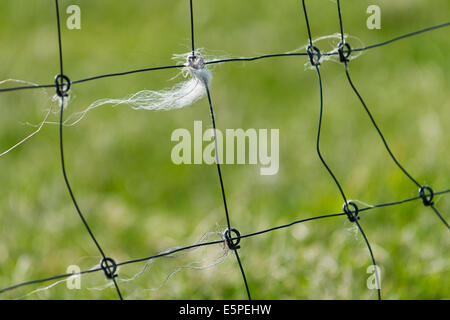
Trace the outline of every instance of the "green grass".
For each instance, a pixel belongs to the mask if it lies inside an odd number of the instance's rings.
[[[209,231],[223,231],[226,226],[216,168],[208,165],[176,166],[170,160],[172,130],[192,127],[195,119],[210,124],[207,100],[203,99],[188,108],[169,112],[134,111],[127,107],[103,107],[92,112],[76,126],[65,128],[65,148],[69,178],[82,210],[107,254],[119,261],[147,256],[178,246],[193,244]],[[223,173],[232,223],[243,234],[312,216],[341,211],[342,201],[337,189],[316,155],[315,144],[319,106],[319,92],[316,72],[304,69],[305,57],[284,57],[245,63],[231,63],[214,66],[211,91],[219,128],[280,128],[280,171],[273,177],[260,176],[258,166],[223,165]],[[440,190],[449,188],[450,55],[448,28],[416,36],[365,53],[348,65],[353,79],[386,136],[396,156],[419,181]],[[57,125],[48,125],[35,137],[0,160],[0,287],[63,273],[74,263],[87,270],[101,259],[72,205],[61,174]],[[366,288],[367,268],[371,263],[365,242],[345,217],[310,222],[242,241],[240,252],[254,299],[374,299],[377,293]],[[65,73],[72,79],[139,68],[172,64],[172,54],[190,51],[189,1],[86,1],[61,1],[61,12],[70,4],[79,4],[82,11],[82,30],[63,30]],[[363,109],[347,82],[342,65],[328,61],[321,66],[324,88],[324,116],[321,149],[349,197],[373,204],[397,200],[417,195],[417,188],[402,174],[389,157]],[[382,274],[383,297],[389,299],[441,299],[450,297],[449,232],[431,211],[418,202],[374,210],[361,216],[361,223],[371,243]],[[289,51],[307,44],[306,28],[299,1],[195,1],[196,44],[212,55],[236,57]],[[0,79],[12,78],[47,84],[52,82],[59,69],[54,1],[3,0],[0,4]],[[145,274],[133,281],[120,284],[125,297],[139,299],[241,299],[246,297],[238,265],[232,255],[215,267],[204,270],[183,269],[164,283],[166,277],[177,268],[196,262],[208,266],[223,253],[218,245],[173,258],[155,260]],[[411,31],[448,21],[450,4],[447,0],[383,1],[346,0],[342,2],[345,31],[370,45]],[[0,93],[0,148],[5,150],[34,129],[24,122],[39,123],[48,105],[48,95],[41,90]],[[177,70],[135,74],[74,85],[74,99],[65,114],[82,110],[98,98],[119,98],[144,89],[160,89],[172,86]],[[115,299],[114,289],[88,290],[108,283],[102,273],[82,277],[82,290],[68,290],[64,283],[26,298],[34,299]],[[335,2],[324,0],[308,2],[309,17],[314,38],[340,31]],[[365,25],[367,5],[379,4],[382,11],[382,30],[368,30]],[[2,294],[2,299],[17,299],[44,285],[35,285]],[[450,197],[440,196],[435,202],[440,211],[450,220]],[[139,271],[143,263],[120,268],[119,277],[128,277]]]

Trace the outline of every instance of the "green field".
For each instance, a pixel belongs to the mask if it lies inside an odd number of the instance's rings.
[[[174,165],[171,160],[171,133],[177,128],[193,129],[194,120],[202,120],[205,128],[211,126],[208,103],[205,97],[189,107],[179,110],[158,112],[133,109],[127,106],[104,106],[88,113],[77,125],[64,128],[65,157],[69,178],[82,211],[106,254],[119,261],[149,256],[175,247],[193,244],[210,232],[224,232],[226,223],[216,168],[211,165]],[[341,211],[343,199],[317,156],[315,143],[319,112],[319,89],[316,71],[304,67],[308,57],[295,56],[213,65],[211,91],[218,128],[275,128],[280,130],[280,169],[275,176],[260,176],[258,165],[224,165],[222,169],[232,225],[244,234],[314,216]],[[419,182],[439,190],[450,189],[450,95],[450,43],[449,26],[367,51],[349,64],[351,76],[386,137],[395,155]],[[60,165],[58,125],[48,124],[34,137],[0,159],[0,288],[66,272],[70,264],[87,270],[99,263],[100,255],[78,217],[65,186]],[[241,241],[240,254],[254,299],[376,299],[376,291],[366,288],[370,258],[365,242],[357,229],[344,216],[305,223]],[[108,73],[174,64],[173,55],[190,51],[189,0],[117,1],[61,0],[64,71],[72,80]],[[418,189],[394,164],[345,77],[344,65],[328,60],[320,66],[323,81],[324,115],[321,142],[322,153],[349,197],[371,205],[417,196]],[[450,299],[450,232],[420,200],[396,206],[377,209],[361,214],[361,221],[382,272],[382,294],[385,299]],[[194,0],[195,44],[208,57],[244,57],[292,51],[309,43],[300,0],[269,1]],[[118,280],[125,299],[246,299],[246,295],[238,265],[232,253],[225,260],[223,247],[217,245],[154,261],[142,275],[131,281],[121,282],[139,272],[146,263],[120,267]],[[0,80],[13,78],[40,84],[51,84],[59,69],[58,46],[54,1],[4,0],[0,1]],[[370,0],[341,0],[344,27],[355,47],[377,43],[412,31],[450,21],[449,0]],[[0,93],[0,154],[33,131],[48,111],[55,89],[36,89]],[[175,77],[180,70],[171,69],[108,78],[74,85],[65,114],[81,111],[100,98],[122,98],[145,89],[159,90],[172,87],[183,79]],[[28,295],[52,283],[27,286],[0,295],[0,299],[117,299],[113,287],[97,290],[109,284],[102,272],[81,277],[81,290],[69,290],[65,283]],[[335,0],[307,1],[313,38],[340,32]],[[81,7],[81,30],[67,30],[65,9],[73,3]],[[368,30],[366,9],[371,3],[381,6],[381,30]],[[450,221],[450,195],[436,197],[435,205]],[[321,50],[332,50],[335,40],[320,42]],[[50,120],[58,121],[57,108]]]

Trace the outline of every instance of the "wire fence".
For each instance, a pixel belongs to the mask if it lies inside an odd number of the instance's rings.
[[[118,262],[108,255],[98,240],[87,222],[72,190],[65,166],[63,127],[64,103],[72,86],[102,78],[113,77],[136,73],[159,70],[185,68],[188,64],[183,64],[154,67],[100,75],[72,81],[64,72],[59,1],[55,0],[56,16],[58,34],[59,56],[59,73],[55,78],[53,84],[31,85],[19,86],[0,89],[0,92],[5,92],[41,88],[54,88],[60,100],[59,125],[59,144],[62,172],[66,186],[76,211],[91,239],[96,246],[102,258],[98,267],[73,273],[66,273],[21,283],[0,289],[1,294],[21,287],[93,273],[103,272],[106,278],[112,282],[119,298],[123,298],[117,279],[118,275],[117,271],[118,267],[144,262],[148,262],[177,253],[201,247],[219,245],[226,245],[228,249],[233,251],[241,273],[244,287],[248,299],[252,298],[251,289],[248,284],[245,269],[240,258],[239,251],[242,239],[254,237],[309,221],[341,217],[347,218],[350,222],[355,224],[364,240],[373,265],[376,266],[376,261],[368,238],[361,224],[360,219],[361,214],[378,208],[396,206],[409,202],[422,201],[423,205],[427,207],[440,219],[447,229],[450,229],[448,222],[435,206],[434,199],[437,195],[443,195],[450,194],[450,188],[436,191],[430,186],[422,184],[416,180],[413,176],[400,162],[395,156],[373,116],[369,108],[351,78],[349,70],[349,65],[351,54],[387,45],[396,41],[434,30],[450,26],[450,22],[444,23],[402,35],[386,41],[358,48],[354,48],[345,40],[343,19],[341,11],[340,0],[337,0],[337,13],[339,21],[339,30],[340,42],[334,50],[327,52],[322,52],[314,44],[305,0],[301,1],[309,42],[305,52],[272,54],[242,58],[218,59],[199,63],[198,59],[202,59],[196,50],[195,43],[193,0],[189,1],[190,7],[191,54],[188,60],[197,68],[203,68],[208,65],[240,61],[252,61],[269,58],[279,58],[289,56],[303,56],[308,58],[311,65],[316,70],[319,90],[320,106],[316,144],[317,155],[338,189],[343,201],[343,206],[340,212],[315,216],[247,234],[241,234],[231,221],[231,216],[228,210],[225,190],[218,153],[215,116],[210,89],[206,80],[203,80],[207,96],[214,135],[216,164],[227,227],[221,240],[201,242],[191,245],[177,248],[146,257]],[[322,156],[320,146],[320,141],[322,125],[323,104],[322,80],[320,71],[321,59],[327,56],[336,56],[343,66],[347,81],[360,102],[377,132],[388,154],[394,163],[418,190],[417,196],[402,200],[361,207],[355,202],[348,199],[344,190],[338,178]],[[377,296],[381,299],[381,283],[376,270]]]

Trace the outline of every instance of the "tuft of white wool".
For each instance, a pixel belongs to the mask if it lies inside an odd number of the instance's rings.
[[[203,57],[197,52],[193,53],[189,53],[175,56],[177,58],[184,57],[186,61],[180,74],[186,79],[188,79],[175,85],[171,88],[158,91],[150,90],[143,90],[121,99],[101,99],[94,102],[83,111],[72,114],[63,122],[67,126],[74,125],[83,119],[90,110],[97,108],[101,106],[110,104],[115,106],[122,105],[127,105],[136,110],[146,110],[159,111],[180,109],[191,105],[206,95],[205,85],[209,86],[212,80],[212,75],[211,71],[207,69]]]

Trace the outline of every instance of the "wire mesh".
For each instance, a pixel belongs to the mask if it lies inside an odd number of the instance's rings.
[[[245,234],[241,234],[232,222],[228,208],[224,181],[218,156],[216,128],[216,122],[211,91],[206,81],[204,81],[214,135],[216,163],[218,176],[227,228],[221,240],[202,242],[187,246],[177,248],[147,257],[117,262],[107,254],[94,234],[79,205],[73,192],[66,170],[64,154],[64,130],[63,120],[65,100],[71,87],[79,84],[104,78],[123,76],[129,74],[161,70],[185,68],[186,64],[180,64],[154,67],[100,75],[71,81],[64,71],[59,0],[55,0],[59,55],[59,74],[55,77],[54,84],[26,85],[0,89],[0,92],[6,92],[44,88],[54,88],[60,100],[59,123],[59,144],[62,174],[73,205],[84,227],[97,248],[102,258],[98,267],[74,273],[68,273],[51,276],[46,278],[23,282],[0,290],[0,294],[22,287],[56,280],[67,279],[73,276],[101,272],[113,283],[119,299],[123,299],[117,280],[117,267],[143,262],[147,262],[204,246],[226,245],[234,254],[242,277],[243,287],[249,300],[252,296],[244,266],[240,258],[239,251],[242,239],[251,238],[310,221],[343,217],[356,225],[365,243],[373,265],[377,265],[371,245],[360,221],[362,214],[378,208],[397,206],[405,203],[422,201],[423,205],[427,207],[440,219],[447,229],[450,229],[449,224],[437,208],[433,200],[438,195],[446,195],[450,193],[450,189],[435,191],[430,186],[420,183],[401,163],[395,156],[364,99],[353,82],[349,70],[350,57],[352,53],[365,51],[384,46],[400,40],[434,30],[450,26],[450,21],[402,35],[386,41],[358,48],[352,48],[350,43],[346,41],[344,34],[344,20],[342,16],[340,0],[336,1],[336,7],[339,26],[340,43],[335,50],[328,52],[321,52],[315,45],[313,41],[313,33],[308,16],[308,11],[304,0],[300,1],[305,21],[309,44],[304,52],[271,54],[242,58],[217,59],[203,62],[207,65],[220,64],[231,62],[242,61],[247,62],[270,58],[280,58],[290,56],[299,56],[308,58],[317,74],[320,113],[319,114],[316,147],[317,154],[323,166],[336,186],[342,198],[343,206],[340,212],[320,215],[298,220],[282,225]],[[321,71],[320,73],[321,59],[325,56],[336,56],[343,66],[347,81],[371,122],[392,161],[418,190],[417,196],[401,200],[362,207],[347,197],[338,177],[328,164],[320,149],[321,134],[324,106]],[[195,58],[197,54],[195,43],[193,0],[190,0],[191,57]],[[380,279],[375,271],[378,299],[382,299]]]

